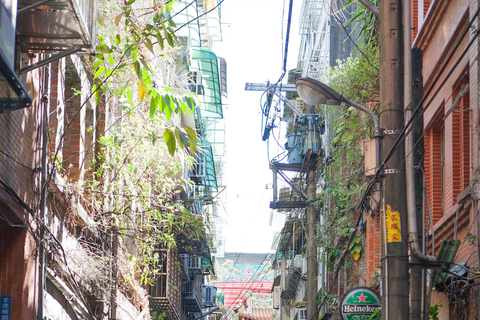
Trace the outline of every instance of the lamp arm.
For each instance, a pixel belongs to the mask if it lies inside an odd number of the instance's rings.
[[[376,129],[375,131],[379,128],[379,123],[378,116],[375,114],[369,109],[347,98],[343,97],[343,102],[344,102],[348,105],[349,105],[366,113],[373,119],[375,128]],[[380,133],[376,132],[375,132],[375,136],[376,135]]]

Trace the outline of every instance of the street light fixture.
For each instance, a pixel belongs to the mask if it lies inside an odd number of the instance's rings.
[[[380,145],[380,140],[383,136],[379,126],[379,121],[377,116],[369,109],[357,103],[346,98],[327,85],[317,80],[310,78],[300,78],[296,80],[296,88],[299,95],[306,104],[313,106],[324,104],[329,105],[339,105],[343,102],[368,114],[373,119],[375,128],[376,171],[380,169],[381,164]],[[312,239],[314,232],[312,227],[315,223],[313,211],[315,210],[310,205],[307,210],[307,279],[311,281],[317,276],[310,270],[316,270],[316,249]],[[314,314],[316,295],[316,286],[311,287],[310,283],[308,287],[307,298],[307,319],[314,319]],[[315,182],[311,182],[308,187],[308,200],[315,199]]]
[[[296,88],[299,95],[305,103],[313,106],[322,104],[331,105],[340,105],[342,102],[366,113],[374,120],[375,134],[376,164],[376,171],[380,168],[381,164],[380,145],[380,141],[383,136],[381,129],[380,131],[378,116],[374,114],[371,110],[343,96],[327,85],[312,78],[304,77],[296,80]]]

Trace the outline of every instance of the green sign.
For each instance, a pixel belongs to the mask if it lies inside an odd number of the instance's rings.
[[[377,293],[371,289],[366,287],[358,287],[351,290],[345,295],[340,304],[340,313],[341,319],[346,320],[368,320],[375,311],[381,307],[381,302],[379,297]]]

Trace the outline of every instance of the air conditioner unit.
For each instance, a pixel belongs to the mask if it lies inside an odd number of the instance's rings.
[[[298,269],[301,269],[302,267],[302,255],[296,255],[294,258],[294,267]]]
[[[281,288],[280,286],[275,286],[273,292],[273,308],[275,309],[279,309],[280,307]]]
[[[298,315],[297,319],[300,320],[306,320],[307,318],[307,312],[306,308],[302,308],[298,309],[297,315]]]
[[[307,273],[307,258],[303,258],[302,261],[302,275],[306,275]]]
[[[191,256],[189,257],[188,268],[190,270],[201,270],[202,268],[202,258],[200,257],[195,257]]]
[[[214,307],[214,299],[216,298],[216,294],[217,288],[212,286],[204,286],[206,285],[202,286],[202,299],[203,297],[202,308]]]

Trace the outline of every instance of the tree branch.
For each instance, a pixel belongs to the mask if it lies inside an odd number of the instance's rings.
[[[379,9],[372,4],[369,0],[358,0],[358,2],[359,2],[363,5],[370,11],[375,14],[376,17],[379,17]]]

